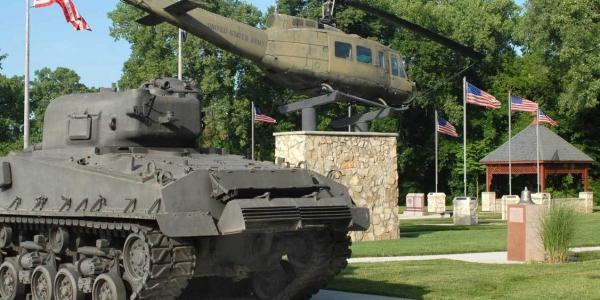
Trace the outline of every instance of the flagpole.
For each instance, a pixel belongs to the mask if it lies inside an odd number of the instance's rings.
[[[180,29],[178,31],[178,78],[179,80],[183,80],[183,58],[182,54],[183,42],[183,31],[184,30]]]
[[[25,0],[26,11],[25,16],[25,50],[24,91],[23,133],[24,134],[23,139],[23,147],[28,148],[30,144],[30,124],[29,120],[30,110],[30,93],[29,89],[30,75],[30,0]]]
[[[540,161],[539,136],[539,117],[540,113],[539,106],[537,110],[536,121],[536,157],[537,177],[537,192],[540,193]]]
[[[467,82],[466,77],[467,76],[463,77],[463,174],[464,194],[465,198],[467,195],[467,151],[466,147],[467,139],[467,134],[466,113],[467,109],[466,104]]]
[[[435,137],[435,192],[438,193],[438,113],[436,109],[435,111],[435,118],[434,122],[435,126],[434,125]]]
[[[352,108],[351,104],[348,104],[348,117],[349,119],[352,115]],[[348,125],[348,132],[351,132],[352,130],[352,125]]]
[[[511,132],[512,122],[512,105],[511,90],[509,90],[508,95],[508,116],[509,128],[508,135],[509,133],[508,140],[508,144],[509,146],[508,151],[509,173],[509,195],[512,195],[512,169],[511,142],[512,136]]]
[[[252,105],[251,112],[252,116],[251,117],[251,158],[253,161],[255,158],[255,131],[255,109],[254,102],[252,102],[251,105]]]

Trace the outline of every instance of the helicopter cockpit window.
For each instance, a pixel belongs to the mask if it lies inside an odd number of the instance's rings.
[[[341,42],[335,42],[335,53],[336,57],[341,58],[348,59],[352,59],[352,45],[347,43]]]
[[[407,78],[407,75],[405,69],[405,65],[404,61],[399,62],[401,63],[399,70],[399,76],[403,78]]]
[[[391,58],[391,67],[392,75],[397,76],[401,75],[400,74],[400,69],[399,60],[397,55],[392,55]]]
[[[364,47],[360,46],[357,46],[357,60],[362,63],[368,64],[372,64],[373,62],[372,54],[372,50],[369,48]]]

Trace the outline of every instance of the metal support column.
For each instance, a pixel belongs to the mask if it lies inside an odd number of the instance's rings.
[[[306,108],[302,108],[302,131],[316,131],[317,118],[316,109],[315,107],[304,107]]]

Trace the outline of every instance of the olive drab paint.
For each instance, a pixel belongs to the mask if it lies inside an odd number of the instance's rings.
[[[203,4],[196,1],[148,0],[126,0],[124,1],[150,13],[138,21],[144,25],[155,25],[166,22],[183,29],[221,48],[251,60],[273,81],[307,95],[314,96],[321,94],[323,84],[327,84],[338,90],[366,99],[377,100],[382,99],[391,106],[398,106],[410,99],[416,91],[416,84],[408,79],[401,54],[375,41],[366,39],[354,34],[348,34],[332,26],[312,20],[280,14],[271,15],[267,21],[267,28],[263,30],[250,26],[205,10]]]

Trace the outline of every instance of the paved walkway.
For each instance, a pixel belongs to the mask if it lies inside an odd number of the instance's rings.
[[[311,298],[311,300],[409,300],[407,299],[391,297],[387,297],[372,295],[360,294],[335,291],[325,290],[321,290],[320,292]]]
[[[380,257],[351,258],[347,261],[350,263],[370,263],[393,262],[409,261],[430,260],[445,259],[479,263],[500,264],[517,264],[522,262],[507,261],[507,254],[506,250],[501,252],[466,253],[456,254],[433,255],[413,256]],[[594,247],[581,247],[571,248],[571,251],[578,253],[581,252],[600,251],[600,246]]]

